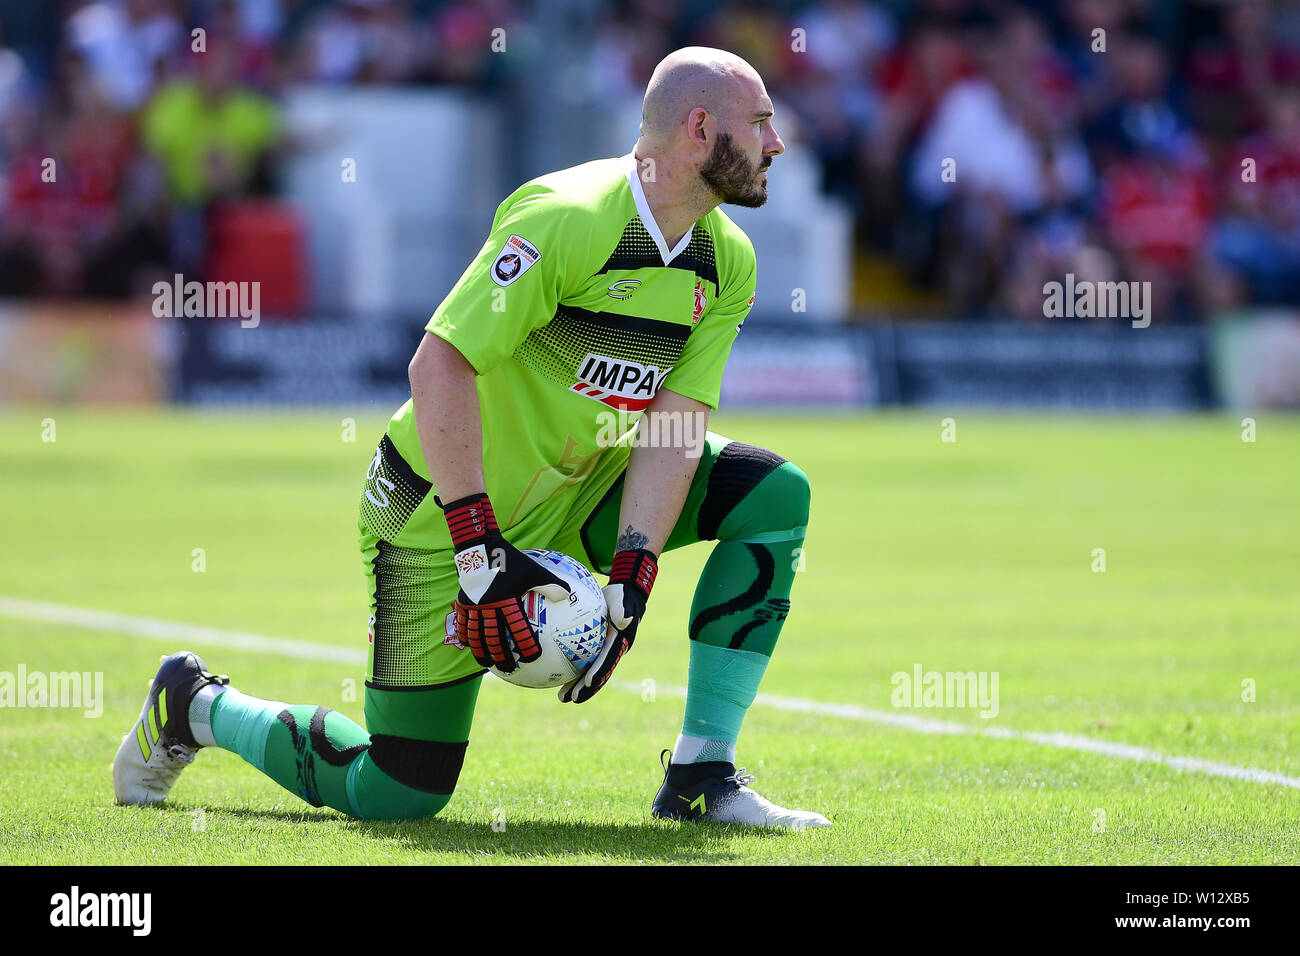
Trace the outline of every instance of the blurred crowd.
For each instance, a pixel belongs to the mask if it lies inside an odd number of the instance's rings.
[[[1157,313],[1192,321],[1247,303],[1300,305],[1300,7],[1281,0],[878,0],[731,0],[623,0],[565,6],[585,14],[588,85],[606,95],[637,94],[665,51],[692,43],[723,47],[747,57],[790,113],[790,132],[815,150],[827,189],[854,211],[858,251],[947,315],[1042,318],[1045,281],[1150,281]],[[540,0],[0,0],[0,295],[123,297],[174,271],[201,272],[208,212],[229,199],[275,193],[278,160],[293,147],[276,103],[289,83],[453,85],[504,98],[521,77],[490,50],[493,29],[546,17],[552,5]]]
[[[515,22],[514,5],[496,0],[95,0],[0,0],[0,295],[111,298],[139,294],[160,277],[203,275],[214,211],[231,201],[275,194],[278,162],[294,144],[284,128],[278,99],[289,83],[452,84],[490,93],[501,86],[501,58],[490,54],[491,29]]]

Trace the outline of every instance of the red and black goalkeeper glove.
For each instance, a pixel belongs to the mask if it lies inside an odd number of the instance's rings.
[[[569,586],[552,572],[510,544],[501,534],[487,494],[475,494],[442,506],[452,537],[460,589],[455,605],[456,632],[480,665],[510,672],[516,668],[515,650],[521,662],[529,662],[541,656],[542,649],[527,619],[521,597],[529,590],[536,590],[550,600],[561,601],[571,592]]]
[[[604,686],[622,657],[632,647],[638,625],[645,612],[647,601],[657,573],[657,562],[654,554],[647,550],[639,549],[617,552],[613,561],[608,585],[603,589],[608,611],[607,636],[599,654],[592,662],[582,676],[561,687],[558,698],[565,702],[585,702]]]

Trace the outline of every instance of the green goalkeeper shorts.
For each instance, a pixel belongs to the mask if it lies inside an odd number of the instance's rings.
[[[368,687],[377,690],[431,690],[469,681],[485,673],[468,650],[458,643],[451,626],[452,607],[459,590],[452,550],[415,547],[403,534],[401,524],[393,520],[390,499],[401,504],[400,514],[410,515],[423,504],[429,490],[385,438],[368,473],[368,491],[377,475],[385,478],[384,510],[363,492],[359,525],[370,598]],[[571,555],[593,571],[607,575],[615,548],[624,475],[620,472],[604,478],[596,474],[554,508],[539,507],[516,526],[505,530],[506,537],[519,549],[553,549]],[[709,432],[686,502],[665,546],[665,551],[701,541],[699,514],[716,456],[731,440]]]

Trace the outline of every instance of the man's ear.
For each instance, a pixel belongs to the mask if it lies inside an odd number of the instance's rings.
[[[688,115],[686,129],[688,139],[695,145],[705,149],[709,148],[714,131],[714,119],[704,107],[696,107]]]

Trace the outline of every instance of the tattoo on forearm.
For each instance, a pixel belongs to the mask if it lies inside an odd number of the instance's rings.
[[[618,537],[616,549],[620,551],[645,549],[648,545],[649,539],[647,535],[636,530],[629,524],[625,530]]]

